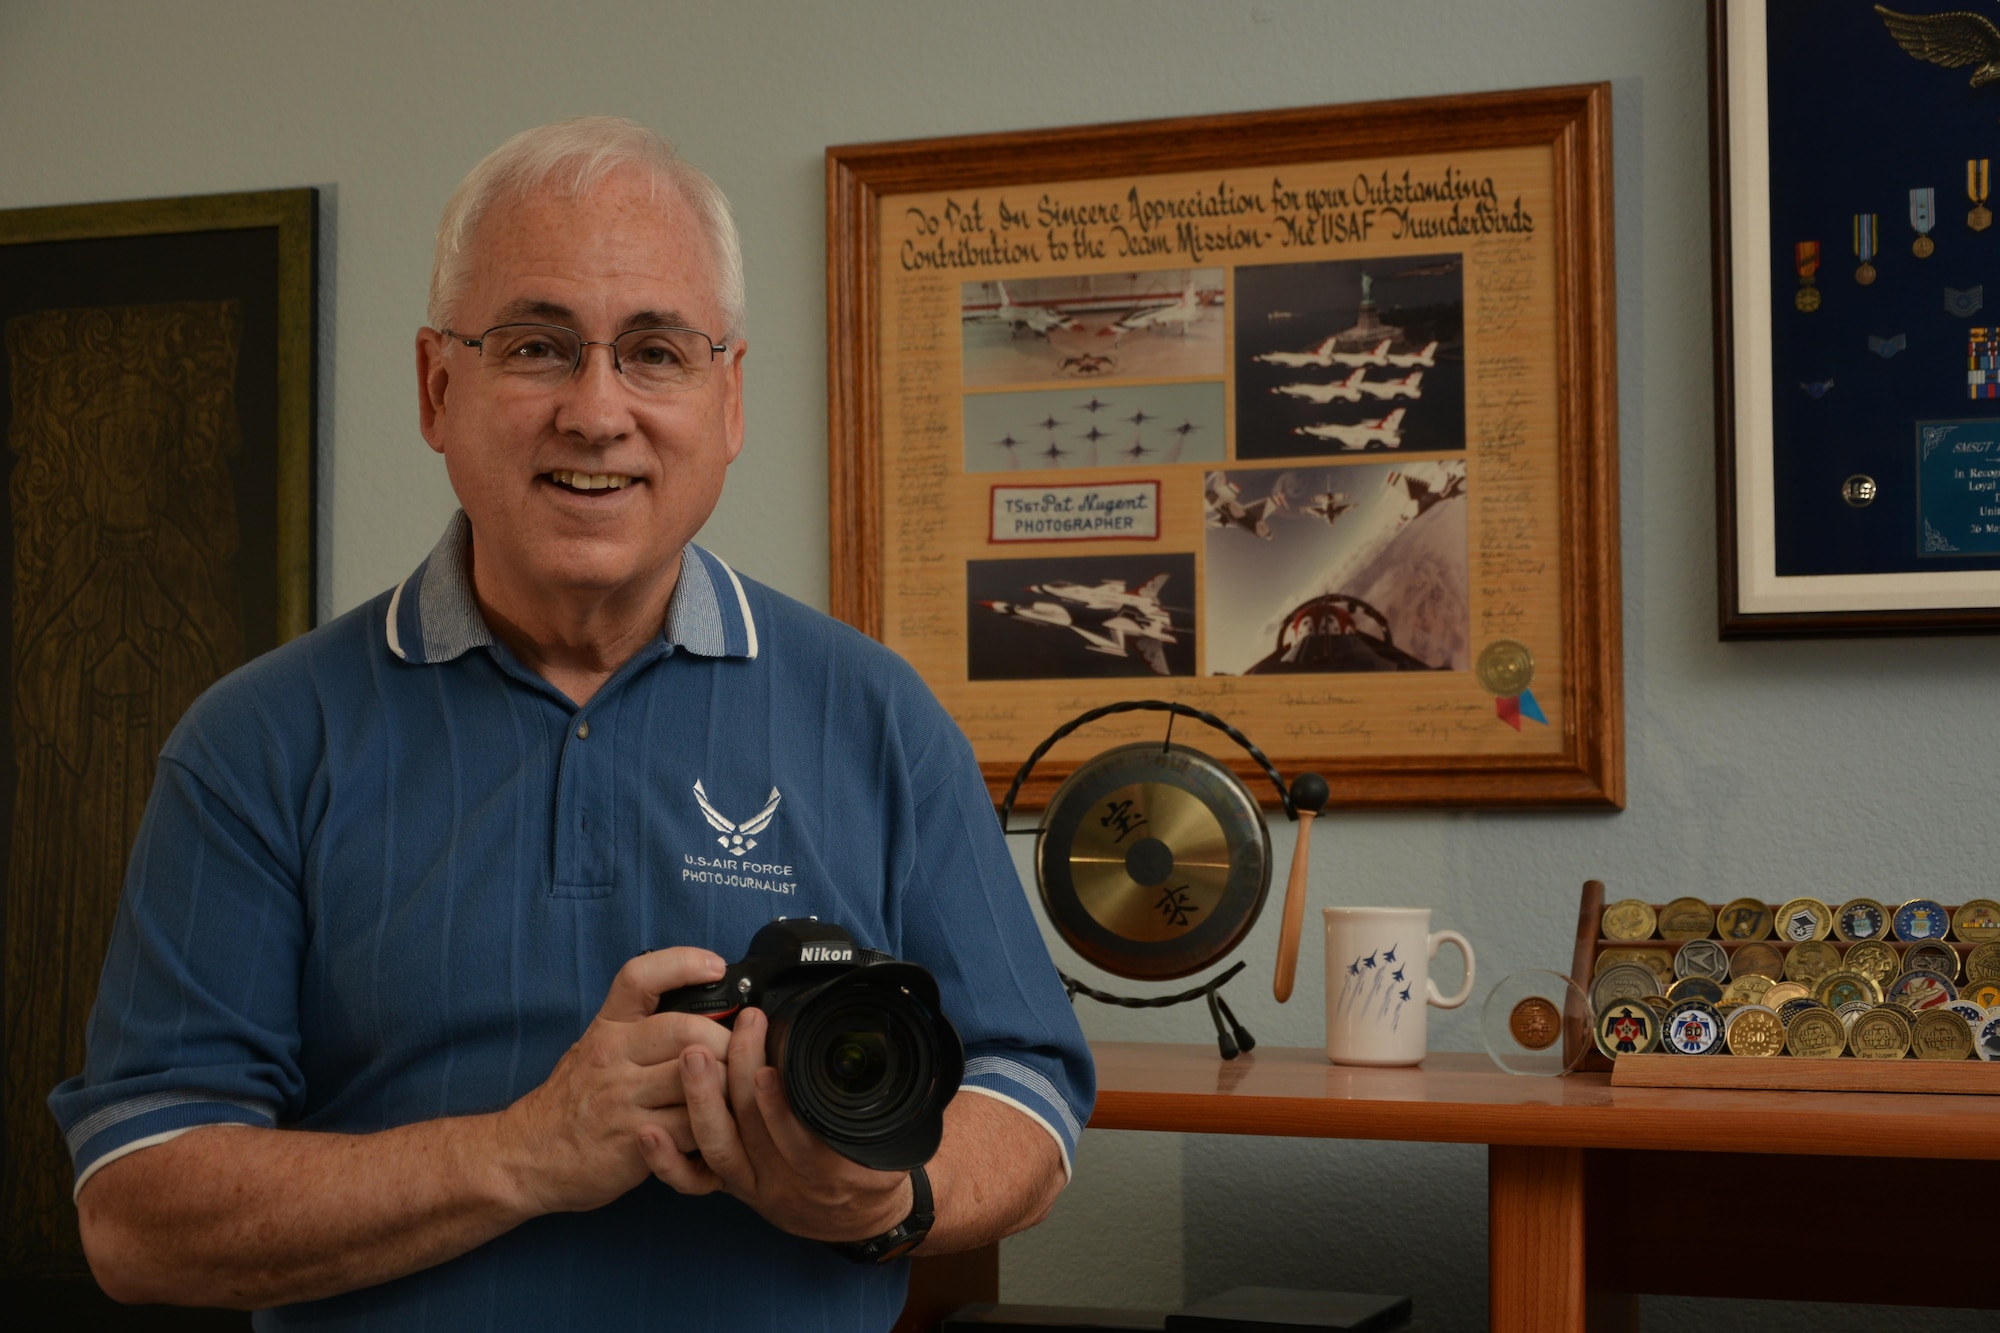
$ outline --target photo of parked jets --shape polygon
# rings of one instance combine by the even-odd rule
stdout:
[[[1469,666],[1469,579],[1465,461],[1445,459],[1209,472],[1204,481],[1207,673],[1217,675],[1408,670],[1466,670]]]
[[[1456,253],[1277,265],[1240,266],[1235,270],[1236,457],[1244,459],[1305,458],[1351,452],[1433,452],[1465,448],[1465,385],[1462,258]]]
[[[1082,386],[1051,390],[967,394],[962,397],[965,472],[1060,470],[1222,462],[1226,456],[1226,391],[1222,381],[1171,384]]]
[[[1155,555],[968,561],[968,675],[973,681],[1192,675],[1195,667],[1194,557],[1190,552]]]
[[[992,387],[1064,380],[1115,380],[1221,376],[1224,371],[1224,272],[1221,267],[972,282],[961,284],[963,383],[968,387]]]

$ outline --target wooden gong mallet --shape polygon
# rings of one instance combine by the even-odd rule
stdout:
[[[1279,1003],[1286,1003],[1292,994],[1305,907],[1312,821],[1325,806],[1330,794],[1327,782],[1317,773],[1303,773],[1291,784],[1290,794],[1298,823],[1294,852],[1287,886],[1274,979],[1274,996]]]

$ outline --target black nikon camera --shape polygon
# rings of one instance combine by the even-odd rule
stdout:
[[[902,1172],[927,1163],[940,1145],[943,1111],[958,1089],[964,1069],[963,1042],[941,1010],[935,978],[923,967],[857,945],[843,928],[811,919],[778,918],[756,932],[745,955],[717,981],[662,994],[657,1011],[702,1014],[730,1026],[743,1007],[761,1008],[769,1018],[765,1057],[778,1071],[793,1111],[834,1150],[865,1167]]]

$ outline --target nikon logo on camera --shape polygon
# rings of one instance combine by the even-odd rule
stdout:
[[[854,961],[852,947],[836,944],[806,944],[801,947],[800,958],[801,963],[846,963]]]

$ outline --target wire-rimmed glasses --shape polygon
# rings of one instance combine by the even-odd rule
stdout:
[[[627,330],[608,342],[588,340],[568,327],[535,323],[517,323],[490,327],[479,338],[468,338],[447,328],[444,335],[480,352],[482,365],[511,381],[538,388],[555,388],[577,373],[585,347],[601,345],[611,348],[614,369],[636,388],[651,392],[691,391],[704,383],[715,360],[727,347],[699,330],[670,326]]]

